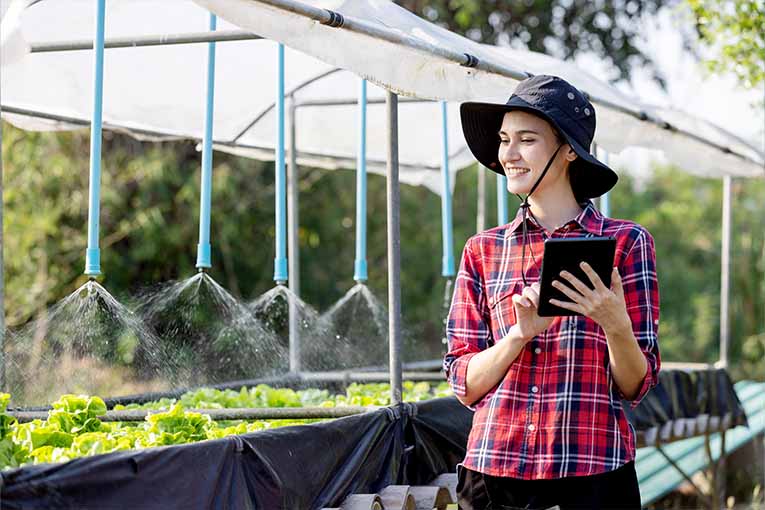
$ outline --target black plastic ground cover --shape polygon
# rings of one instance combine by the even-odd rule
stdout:
[[[453,472],[463,456],[473,415],[452,396],[415,404],[403,404],[360,415],[313,424],[286,427],[192,444],[123,452],[73,460],[63,464],[31,466],[2,473],[1,508],[6,509],[238,509],[316,509],[340,505],[348,494],[376,492],[391,484],[427,483],[443,472]]]
[[[668,425],[697,422],[701,419],[716,418],[731,428],[740,425],[747,425],[746,413],[737,395],[732,381],[726,370],[721,368],[707,370],[687,369],[664,369],[659,371],[659,384],[651,390],[633,411],[625,402],[624,408],[628,418],[637,432],[645,433]],[[700,432],[698,427],[688,427],[686,434],[680,433],[676,435],[695,435]]]
[[[267,430],[245,435],[184,445],[124,452],[78,459],[63,464],[31,466],[3,472],[0,507],[4,509],[266,509],[316,509],[339,506],[348,494],[374,493],[391,484],[425,485],[442,473],[455,472],[456,464],[463,460],[473,414],[452,396],[415,403],[406,403],[359,415],[318,423]],[[640,433],[683,419],[694,419],[702,415],[721,417],[729,416],[730,426],[746,423],[746,416],[727,373],[721,369],[701,371],[662,370],[659,383],[633,412],[624,404],[635,429]]]

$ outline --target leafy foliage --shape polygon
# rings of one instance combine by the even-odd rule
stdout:
[[[734,72],[742,84],[749,88],[754,88],[765,82],[765,2],[761,0],[737,0],[732,2],[723,0],[687,0],[695,18],[698,33],[713,49],[716,56],[708,59],[707,64],[712,71]]]
[[[661,6],[673,4],[665,0],[631,0],[615,2],[604,0],[589,1],[583,0],[495,0],[491,1],[473,0],[396,0],[399,4],[411,11],[450,30],[484,43],[510,45],[552,55],[559,58],[569,59],[581,53],[591,52],[614,65],[617,74],[611,78],[617,80],[629,77],[632,66],[653,69],[655,78],[659,83],[663,83],[662,77],[654,67],[649,56],[642,54],[636,41],[643,17],[655,13]]]
[[[249,388],[243,387],[238,391],[204,388],[184,394],[178,399],[165,399],[140,405],[115,406],[115,409],[148,409],[158,411],[149,414],[143,423],[103,422],[98,418],[106,413],[105,403],[100,397],[80,395],[64,395],[54,403],[47,419],[20,424],[5,412],[11,395],[0,393],[0,469],[17,467],[27,464],[64,462],[75,458],[132,449],[183,444],[271,428],[312,423],[322,419],[299,419],[215,422],[207,414],[185,410],[190,408],[199,409],[320,406],[329,407],[352,405],[379,406],[390,405],[390,386],[383,384],[351,384],[344,395],[331,395],[328,391],[314,388],[295,391],[288,388],[274,388],[264,385]],[[452,395],[451,391],[446,381],[434,386],[426,382],[403,381],[403,400],[416,401]]]

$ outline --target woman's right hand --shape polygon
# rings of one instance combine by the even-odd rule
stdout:
[[[529,341],[549,327],[555,317],[542,317],[538,315],[540,283],[534,283],[530,286],[524,287],[521,294],[516,294],[512,296],[512,300],[515,311],[516,321],[516,326],[523,338]]]

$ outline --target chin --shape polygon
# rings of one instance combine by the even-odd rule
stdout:
[[[528,186],[519,185],[513,182],[509,179],[508,179],[506,188],[509,193],[518,194],[528,194],[532,187]]]

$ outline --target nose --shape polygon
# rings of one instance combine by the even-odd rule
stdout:
[[[505,162],[514,162],[520,160],[520,155],[517,144],[512,142],[507,142],[509,143],[500,144],[498,157],[503,166]]]

